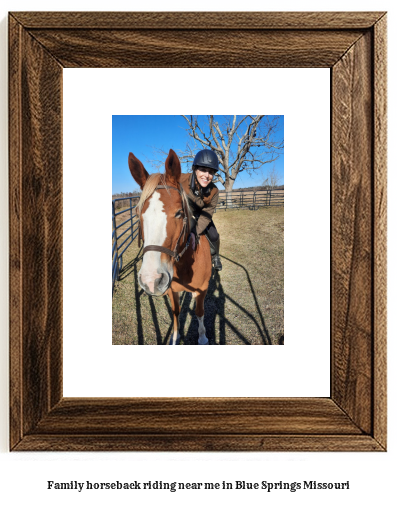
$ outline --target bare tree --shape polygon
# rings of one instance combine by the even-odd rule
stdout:
[[[250,173],[256,171],[264,165],[275,161],[282,152],[284,143],[279,137],[279,117],[262,115],[230,116],[225,116],[222,125],[217,121],[213,115],[206,116],[206,121],[199,120],[199,116],[192,116],[182,115],[188,124],[187,132],[193,144],[188,143],[186,149],[180,153],[181,161],[192,165],[195,153],[200,149],[210,149],[217,154],[220,170],[216,181],[220,181],[227,192],[231,191],[239,173],[243,171]]]
[[[269,187],[267,188],[273,189],[278,185],[280,178],[275,166],[273,165],[272,169],[267,173],[267,177],[266,178],[262,184],[262,186]]]

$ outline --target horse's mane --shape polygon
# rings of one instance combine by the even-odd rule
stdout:
[[[166,185],[165,180],[165,175],[160,173],[154,173],[150,175],[145,184],[137,206],[137,213],[140,217],[141,211],[145,202],[153,193],[158,185]],[[183,205],[188,214],[188,227],[190,231],[190,208],[186,193],[181,184],[179,190],[180,190],[183,202]],[[170,195],[170,192],[167,188],[167,191]]]
[[[145,202],[153,193],[156,187],[160,184],[165,185],[164,175],[160,173],[155,173],[150,175],[145,184],[137,206],[137,212],[139,216],[140,214]]]

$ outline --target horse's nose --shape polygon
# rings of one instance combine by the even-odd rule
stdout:
[[[158,292],[161,287],[164,278],[164,274],[160,274],[160,277],[155,279],[154,282],[154,293]]]
[[[159,278],[156,278],[154,282],[154,294],[157,295],[161,295],[168,289],[169,283],[169,277],[167,273],[161,273]]]
[[[167,273],[161,273],[154,279],[151,277],[147,277],[139,275],[139,283],[148,295],[154,295],[159,296],[163,294],[168,289],[169,285],[170,278]]]
[[[154,294],[154,282],[153,278],[139,274],[138,280],[140,285],[144,290],[147,294],[152,295]]]

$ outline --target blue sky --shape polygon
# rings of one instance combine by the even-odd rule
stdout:
[[[112,120],[112,194],[138,190],[138,186],[132,178],[128,168],[128,155],[130,151],[142,161],[146,169],[150,173],[159,171],[149,161],[159,156],[155,154],[155,149],[161,149],[167,152],[172,148],[178,155],[180,150],[184,150],[190,138],[186,132],[187,124],[186,120],[180,115],[151,115],[141,116],[113,115]],[[265,165],[251,176],[245,171],[239,174],[233,188],[240,188],[261,185],[266,177],[267,172],[275,166],[280,178],[279,184],[284,184],[284,158],[282,154],[276,161]],[[279,135],[281,140],[284,135],[283,116],[281,118],[281,129]],[[217,183],[218,188],[224,189],[222,183]],[[183,166],[182,171],[187,173],[187,167]]]

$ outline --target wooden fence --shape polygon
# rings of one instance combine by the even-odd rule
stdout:
[[[280,190],[243,191],[236,191],[230,192],[220,191],[219,196],[218,205],[216,211],[236,208],[257,209],[264,206],[284,206],[284,190]],[[115,210],[123,208],[125,206],[124,201],[130,198],[130,206],[137,206],[139,199],[139,195],[126,198],[113,199]]]
[[[284,190],[272,190],[251,191],[240,191],[230,192],[220,191],[218,203],[216,211],[223,210],[241,208],[256,210],[260,207],[269,206],[284,206]]]

